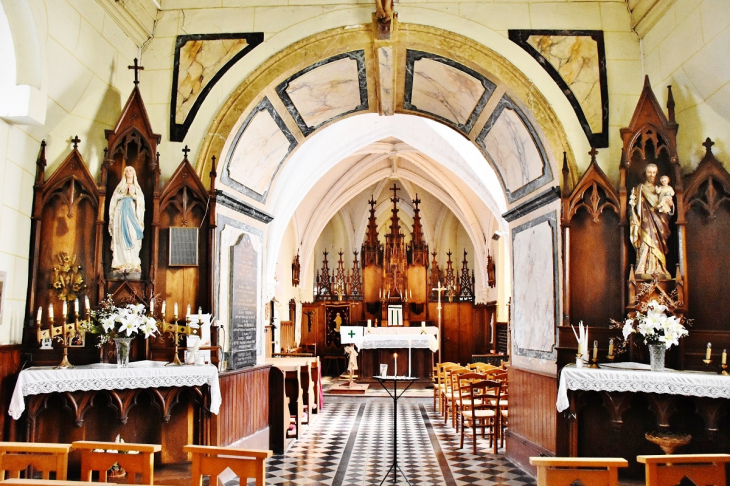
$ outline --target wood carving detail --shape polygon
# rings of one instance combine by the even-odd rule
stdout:
[[[688,210],[693,206],[697,206],[705,210],[708,214],[710,219],[715,219],[717,212],[723,203],[730,203],[730,175],[715,157],[711,149],[714,144],[708,137],[703,144],[706,148],[706,152],[697,169],[689,178],[689,182],[685,191],[685,203]]]

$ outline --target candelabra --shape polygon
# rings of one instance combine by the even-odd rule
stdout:
[[[184,364],[179,358],[179,340],[182,335],[199,335],[198,330],[190,325],[190,315],[188,314],[185,320],[185,325],[178,324],[178,315],[175,315],[172,322],[159,321],[158,324],[163,324],[163,328],[160,332],[163,334],[167,334],[173,339],[174,345],[174,360],[165,365],[172,365],[179,366]]]
[[[77,301],[75,305],[74,314],[74,322],[67,322],[66,302],[64,302],[63,323],[59,326],[54,325],[55,318],[54,318],[52,304],[49,308],[48,323],[49,327],[46,330],[41,328],[42,321],[40,315],[40,308],[37,322],[38,326],[37,331],[37,339],[39,343],[46,339],[56,339],[62,343],[63,355],[61,362],[54,369],[60,369],[73,368],[74,366],[70,362],[68,358],[68,349],[71,345],[72,340],[79,336],[79,329],[80,325],[90,322],[90,312],[87,303],[86,318],[80,321],[80,318]]]

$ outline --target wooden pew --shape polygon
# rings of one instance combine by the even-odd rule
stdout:
[[[686,478],[698,485],[726,485],[726,464],[730,462],[730,454],[690,454],[686,455],[678,454],[671,455],[647,455],[637,456],[637,462],[646,464],[646,486],[653,486],[674,485]]]
[[[18,442],[0,442],[0,480],[4,479],[7,470],[9,478],[19,478],[22,471],[30,467],[42,472],[43,479],[48,480],[51,472],[55,472],[55,479],[64,481],[67,477],[67,470],[68,456],[71,444],[36,443]]]
[[[203,476],[209,476],[209,484],[217,484],[219,475],[229,467],[238,477],[240,485],[247,485],[247,478],[255,478],[257,486],[265,486],[265,460],[272,456],[272,451],[251,450],[228,447],[222,447],[187,445],[184,450],[192,455],[192,484],[198,485],[203,483]]]
[[[86,481],[91,481],[93,472],[98,470],[100,482],[107,482],[107,471],[116,463],[127,471],[127,483],[134,483],[137,473],[141,476],[142,484],[153,485],[154,473],[154,454],[161,451],[161,446],[157,444],[145,444],[87,441],[76,441],[72,443],[73,450],[81,450],[81,478]],[[96,452],[100,450],[114,450],[118,453],[108,452]]]
[[[269,448],[277,454],[282,454],[285,452],[287,443],[287,432],[290,422],[289,401],[285,391],[285,373],[273,365],[270,369],[269,380],[269,401],[270,405],[269,410]]]

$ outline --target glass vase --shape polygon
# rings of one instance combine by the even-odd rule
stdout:
[[[662,344],[649,344],[650,365],[651,371],[664,371],[665,367],[665,357],[666,347]]]
[[[130,354],[131,345],[133,338],[129,337],[125,338],[113,338],[116,346],[117,368],[124,368],[128,367]]]

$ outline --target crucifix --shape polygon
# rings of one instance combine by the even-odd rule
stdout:
[[[79,139],[77,135],[70,141],[73,143],[73,148],[76,149],[77,149],[78,145],[79,144],[81,140]]]
[[[184,154],[184,158],[186,161],[188,157],[188,153],[192,150],[189,149],[187,145],[182,150]]]
[[[136,57],[134,60],[134,65],[132,65],[128,66],[128,69],[133,69],[135,72],[135,77],[134,84],[138,86],[139,82],[138,75],[140,70],[144,70],[144,67],[138,65],[138,60]]]
[[[441,341],[442,328],[441,319],[442,321],[441,313],[442,309],[441,300],[441,295],[443,291],[447,290],[447,287],[442,287],[440,281],[438,281],[437,287],[432,289],[432,291],[436,291],[438,296],[438,303],[437,307],[438,317],[438,323],[439,341]],[[441,363],[441,342],[439,342],[439,347],[438,351],[439,355],[438,362]]]

